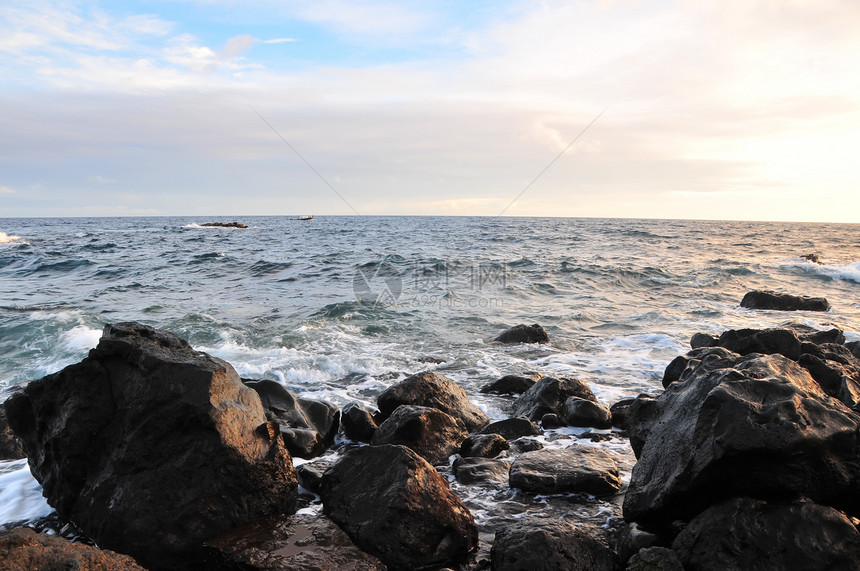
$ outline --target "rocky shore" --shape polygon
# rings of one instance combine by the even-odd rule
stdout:
[[[510,400],[510,418],[492,422],[452,380],[429,370],[412,375],[378,395],[375,410],[354,402],[343,407],[298,397],[275,381],[242,379],[229,363],[197,351],[176,335],[133,322],[107,325],[98,346],[81,362],[27,385],[4,404],[10,430],[0,425],[0,449],[9,457],[25,455],[51,506],[107,552],[70,543],[68,558],[97,557],[100,565],[77,563],[81,569],[464,569],[860,569],[860,349],[836,329],[820,330],[797,325],[774,329],[744,329],[692,336],[690,351],[667,364],[662,393],[601,404],[586,383],[572,377],[506,376],[483,389]],[[615,503],[624,514],[601,526],[566,518],[543,517],[538,509],[485,529],[452,488],[456,486],[494,486],[533,496],[577,493]],[[622,459],[582,438],[561,449],[542,447],[538,435],[562,426],[593,428],[592,437],[628,439],[637,460],[627,484]],[[0,532],[0,559],[25,545],[29,566],[64,541],[19,529]],[[522,325],[499,335],[499,343],[545,343],[550,339],[539,325]],[[296,511],[311,493],[321,512]]]

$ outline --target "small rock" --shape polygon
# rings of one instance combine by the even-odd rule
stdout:
[[[27,527],[0,530],[0,570],[19,571],[31,570],[35,571],[72,570],[147,571],[128,556],[81,543],[74,543],[61,537],[37,533],[33,530]]]
[[[717,338],[711,335],[704,333],[698,332],[693,335],[690,340],[690,345],[692,349],[715,346],[717,342]]]
[[[478,430],[487,424],[489,420],[483,412],[473,404],[469,400],[464,389],[446,377],[433,372],[427,371],[412,376],[389,388],[379,395],[377,403],[381,413],[385,419],[400,405],[414,405],[434,408],[462,421],[468,431]]]
[[[617,465],[608,452],[589,446],[578,446],[565,449],[545,450],[524,453],[513,462],[510,472],[510,486],[536,493],[554,493],[581,492],[597,495],[613,494],[620,490],[621,482]]]
[[[596,401],[596,397],[587,385],[580,380],[568,377],[557,378],[546,377],[539,380],[536,384],[515,400],[512,406],[513,416],[524,416],[533,421],[538,421],[547,413],[559,414],[566,400],[573,396],[579,397],[587,400]]]
[[[470,484],[493,482],[506,483],[509,475],[510,463],[502,460],[472,457],[467,458],[459,458],[455,460],[452,466],[452,470],[458,482],[469,485]]]
[[[655,546],[641,549],[628,561],[626,571],[684,571],[684,567],[681,563],[676,553],[672,550],[668,548]]]
[[[468,433],[459,421],[438,409],[428,407],[400,405],[389,418],[380,425],[372,440],[373,445],[392,444],[400,444],[412,449],[432,464],[437,465],[447,464],[450,456],[457,453],[464,440],[468,437]]]
[[[516,375],[506,375],[490,384],[483,387],[480,392],[492,394],[513,395],[518,395],[525,392],[534,385],[541,376],[532,377]]]
[[[472,457],[493,458],[497,456],[502,452],[509,449],[509,445],[506,439],[498,434],[479,434],[470,436],[464,440],[459,451],[462,457]]]
[[[525,436],[536,436],[540,435],[540,428],[526,417],[516,417],[490,423],[478,432],[481,434],[498,434],[510,441]]]
[[[565,521],[533,518],[509,524],[496,532],[491,553],[493,571],[552,570],[570,570],[579,569],[593,571],[614,571],[616,567],[616,556],[603,542],[594,538],[601,532],[582,526],[576,526]]]
[[[610,406],[611,422],[613,426],[626,431],[628,427],[629,411],[636,399],[634,398],[627,398],[619,401]]]
[[[319,494],[323,474],[333,463],[328,460],[317,460],[317,461],[305,463],[296,467],[296,471],[299,482],[305,489],[315,494]]]
[[[564,424],[558,414],[554,413],[545,413],[541,418],[541,427],[548,430],[553,429],[560,428],[564,426]]]
[[[747,355],[751,353],[772,354],[780,354],[792,360],[797,360],[801,353],[801,342],[794,331],[787,329],[766,329],[762,330],[750,329],[741,329],[739,330],[728,330],[721,335],[718,340],[719,346],[741,355]]]
[[[495,341],[506,343],[545,343],[549,342],[549,336],[544,328],[538,324],[529,325],[521,324],[508,329],[503,332],[495,338]]]
[[[350,439],[365,442],[370,442],[378,427],[377,423],[374,419],[372,411],[358,403],[353,402],[344,407],[341,414],[341,422],[345,436]]]
[[[570,397],[565,402],[561,413],[561,417],[564,423],[569,426],[580,427],[591,427],[601,429],[612,428],[611,411],[606,407],[599,403],[577,397]]]
[[[522,453],[540,450],[544,448],[543,444],[537,440],[530,438],[520,438],[509,442],[511,452],[522,454]]]
[[[660,541],[657,535],[641,529],[636,522],[631,522],[624,525],[619,532],[616,541],[616,550],[619,556],[622,561],[627,561],[641,549],[654,546]]]
[[[741,307],[753,309],[778,310],[785,311],[829,311],[830,305],[826,298],[816,297],[799,296],[774,292],[773,291],[755,290],[746,294],[741,302]]]

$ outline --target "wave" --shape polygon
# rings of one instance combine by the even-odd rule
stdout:
[[[0,232],[0,244],[8,244],[27,243],[18,236],[14,235],[9,235],[4,232]]]
[[[830,266],[826,265],[822,266],[815,264],[816,268],[812,268],[817,271],[817,272],[835,279],[848,281],[852,281],[856,283],[860,283],[860,261],[858,261],[853,263],[842,266]]]
[[[270,262],[263,260],[259,260],[249,268],[249,274],[254,277],[262,277],[279,273],[293,266],[293,262]]]
[[[42,263],[37,266],[26,269],[21,273],[28,275],[43,273],[51,273],[58,272],[62,273],[69,272],[88,266],[93,265],[93,262],[85,259],[72,259],[51,263]]]

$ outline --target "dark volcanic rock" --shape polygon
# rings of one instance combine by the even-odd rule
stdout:
[[[463,441],[460,451],[461,456],[466,457],[475,457],[492,458],[497,456],[502,452],[509,449],[509,445],[506,439],[498,434],[478,434],[470,436]]]
[[[414,452],[404,446],[385,445],[356,448],[349,451],[324,474],[321,493],[325,514],[341,526],[360,548],[378,557],[393,569],[412,569],[424,566],[453,564],[462,560],[477,547],[477,528],[469,510],[456,495],[451,492],[445,479],[429,464]]]
[[[608,452],[589,446],[578,446],[565,449],[553,450],[542,450],[524,453],[513,462],[510,472],[510,486],[537,493],[550,493],[581,492],[597,495],[613,494],[620,490],[621,482],[617,465]]]
[[[845,344],[845,347],[856,357],[860,360],[860,341],[853,341]]]
[[[453,473],[459,482],[465,484],[471,484],[491,482],[507,483],[510,467],[510,463],[502,460],[472,457],[456,459],[452,466]]]
[[[715,346],[717,342],[717,338],[709,334],[698,332],[693,335],[690,340],[690,345],[692,349],[697,349],[703,347],[710,347]]]
[[[672,360],[665,370],[662,382],[664,389],[674,382],[684,378],[706,357],[711,362],[719,360],[732,360],[736,358],[738,354],[722,347],[713,346],[715,347],[704,347],[693,350],[684,355],[679,356]]]
[[[540,428],[526,417],[516,417],[494,422],[489,424],[479,431],[480,434],[498,434],[510,441],[525,436],[535,436],[540,435]]]
[[[524,416],[535,422],[539,421],[547,413],[559,414],[566,400],[571,397],[578,397],[596,402],[596,398],[588,386],[583,382],[573,378],[565,377],[560,378],[546,377],[538,381],[535,385],[514,401],[512,408],[514,417]]]
[[[433,465],[447,464],[450,456],[457,453],[468,434],[460,422],[438,409],[427,407],[402,405],[396,409],[392,415],[380,425],[373,438],[372,445],[397,444],[406,446],[416,452]]]
[[[313,493],[318,494],[320,490],[322,477],[324,473],[334,462],[327,460],[318,460],[311,462],[302,464],[296,467],[296,470],[299,483],[307,490]]]
[[[651,429],[656,422],[660,414],[660,407],[655,399],[647,395],[639,395],[629,407],[627,427],[628,435],[632,449],[636,458],[638,459],[650,433]]]
[[[516,453],[522,453],[540,450],[544,448],[543,444],[537,440],[523,437],[509,442],[510,450]]]
[[[533,386],[541,376],[539,375],[532,377],[513,375],[506,375],[490,384],[485,386],[481,390],[482,393],[513,395],[518,395],[523,393]]]
[[[788,504],[772,503],[746,498],[729,500],[708,509],[693,519],[674,541],[672,547],[687,569],[798,569],[818,570],[831,569],[860,570],[860,535],[851,521],[842,513],[832,508],[805,501]]]
[[[612,424],[612,414],[608,408],[599,403],[577,397],[570,397],[565,402],[561,412],[561,417],[564,423],[569,426],[582,427],[590,427],[602,429],[611,428]]]
[[[545,343],[549,342],[549,337],[545,329],[538,324],[534,324],[530,325],[520,324],[504,331],[493,340],[504,343]]]
[[[131,557],[85,544],[71,542],[64,538],[53,535],[40,534],[29,528],[16,528],[8,530],[0,530],[0,571],[56,571],[69,570],[92,571],[147,571],[139,565]]]
[[[684,571],[684,568],[675,552],[668,548],[655,546],[641,549],[628,561],[626,571]]]
[[[201,224],[201,226],[208,227],[214,227],[233,228],[246,229],[249,227],[246,225],[235,221],[227,223],[221,222],[210,222]]]
[[[0,461],[5,460],[14,460],[21,459],[26,457],[23,444],[20,438],[14,434],[8,424],[5,407],[0,403]]]
[[[555,413],[546,413],[541,417],[540,422],[542,428],[547,430],[560,428],[564,426],[564,423],[559,415]]]
[[[860,359],[856,358],[844,345],[829,343],[818,345],[803,343],[804,352],[798,360],[798,364],[806,368],[827,394],[838,399],[849,408],[856,409],[860,403]]]
[[[617,535],[616,540],[616,552],[622,561],[628,561],[631,557],[642,549],[646,549],[654,546],[658,543],[660,539],[657,535],[641,529],[635,522],[629,522],[622,526]]]
[[[383,417],[387,418],[399,405],[415,405],[436,408],[462,421],[468,431],[475,431],[486,425],[490,421],[485,414],[473,404],[469,400],[464,389],[444,376],[429,371],[414,375],[391,387],[379,395],[377,402]]]
[[[343,427],[344,435],[350,439],[369,443],[378,427],[372,412],[367,408],[354,402],[349,404],[342,409],[341,423]]]
[[[718,345],[740,355],[746,355],[751,353],[772,354],[780,354],[792,360],[797,360],[801,353],[801,342],[794,331],[787,329],[766,329],[762,330],[750,329],[741,329],[739,330],[728,330],[721,335],[718,340]]]
[[[781,497],[806,496],[820,502],[856,512],[860,505],[860,463],[858,459],[858,434],[860,418],[841,403],[826,395],[805,369],[780,355],[750,355],[730,360],[705,358],[684,381],[672,383],[656,401],[656,410],[649,411],[648,433],[624,500],[624,519],[660,526],[679,519],[686,520],[716,501],[730,496]]]
[[[631,407],[636,399],[634,398],[628,398],[618,401],[610,406],[611,422],[613,426],[626,431],[628,428],[628,421]]]
[[[135,323],[108,324],[97,347],[81,362],[32,383],[5,404],[11,427],[24,441],[32,473],[42,484],[45,496],[61,516],[72,521],[101,546],[133,555],[148,566],[181,567],[197,556],[204,539],[272,513],[289,513],[295,510],[297,481],[291,460],[279,437],[274,438],[256,392],[244,386],[230,364],[195,350],[178,336]]]
[[[616,569],[616,556],[604,543],[592,536],[598,534],[600,530],[592,530],[563,521],[544,519],[530,519],[509,524],[496,532],[491,553],[493,571],[567,571],[571,570],[612,571]]]
[[[375,557],[360,550],[353,544],[348,535],[329,519],[323,516],[307,515],[267,518],[228,532],[208,541],[206,545],[206,557],[209,568],[242,571],[312,571],[329,570],[384,571],[388,568]]]
[[[758,309],[792,311],[802,310],[807,311],[829,311],[830,305],[826,298],[816,297],[799,296],[768,291],[755,290],[746,294],[741,302],[741,307],[753,309]]]

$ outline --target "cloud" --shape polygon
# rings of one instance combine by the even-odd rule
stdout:
[[[13,194],[17,192],[14,188],[7,186],[0,186],[0,194]]]
[[[86,179],[90,182],[94,182],[102,184],[109,184],[117,182],[115,179],[108,178],[97,175],[95,176],[91,176]]]
[[[294,38],[276,38],[274,39],[264,40],[263,43],[268,44],[276,44],[296,42],[300,40]]]
[[[217,55],[222,59],[228,59],[233,58],[252,47],[255,41],[253,37],[246,34],[235,36],[229,39],[221,49]]]

